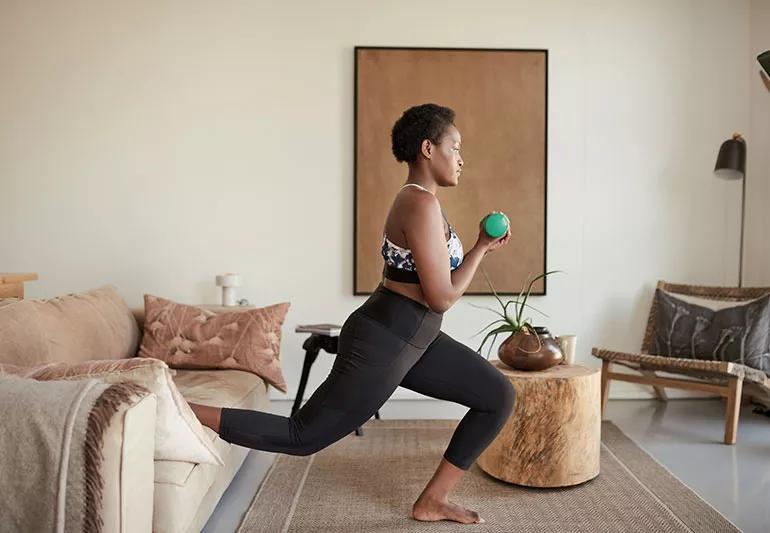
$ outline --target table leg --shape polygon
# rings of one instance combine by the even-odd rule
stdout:
[[[307,349],[305,357],[299,386],[291,412],[293,416],[300,408],[309,374],[310,368],[317,358],[319,352],[318,348],[311,347]]]
[[[361,426],[360,426],[356,428],[355,432],[357,436],[362,436],[363,434],[363,430]],[[375,419],[379,420],[380,418],[379,411],[376,411],[375,414]]]
[[[302,344],[306,352],[300,381],[296,397],[291,412],[292,417],[300,408],[309,374],[310,368],[315,361],[319,353],[321,348],[332,354],[337,354],[337,337],[329,337],[313,334]],[[358,437],[363,435],[363,428],[360,426],[355,429],[355,433]],[[375,418],[380,419],[379,411],[376,411]]]

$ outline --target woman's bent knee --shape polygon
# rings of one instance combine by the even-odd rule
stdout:
[[[507,417],[513,410],[516,400],[516,393],[515,389],[508,379],[503,374],[499,374],[484,387],[484,391],[487,407],[488,408],[484,410],[497,412]]]
[[[516,402],[517,396],[516,391],[512,384],[506,379],[506,385],[504,388],[505,392],[503,396],[504,396],[504,400],[503,404],[507,413],[510,415],[514,408]]]
[[[501,379],[498,382],[498,386],[493,389],[496,391],[496,410],[503,418],[507,419],[513,411],[516,401],[517,396],[516,391],[512,384],[504,376],[500,376]]]

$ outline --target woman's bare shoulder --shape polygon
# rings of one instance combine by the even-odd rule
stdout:
[[[393,203],[393,208],[398,210],[411,219],[412,216],[422,217],[429,216],[434,210],[440,213],[441,207],[437,197],[429,192],[418,189],[415,187],[411,187],[401,191],[396,196]]]
[[[393,240],[397,245],[401,246],[397,235],[402,235],[405,242],[407,229],[425,226],[432,216],[441,217],[441,209],[437,198],[429,192],[410,187],[413,191],[402,190],[394,199],[387,217],[385,229],[388,236],[393,235],[397,240]]]

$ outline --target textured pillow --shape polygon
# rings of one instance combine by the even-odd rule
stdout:
[[[117,359],[135,357],[139,343],[139,329],[131,311],[114,287],[109,285],[81,293],[63,295],[49,299],[29,299],[4,301],[0,308],[0,362],[26,366],[33,366],[51,362],[67,362],[72,363],[94,360]]]
[[[194,306],[180,304],[160,297],[145,295],[145,318],[143,339],[138,356],[161,359],[171,367],[193,369],[237,369],[254,373],[285,394],[287,390],[279,358],[280,354],[281,329],[290,305],[286,302],[262,308],[216,313]]]
[[[658,288],[655,295],[657,307],[651,346],[651,352],[658,355],[720,361],[728,361],[743,364],[770,373],[770,294],[745,302],[733,302],[731,307],[718,306],[714,309],[679,298]]]
[[[41,381],[91,379],[96,378],[108,383],[134,382],[147,388],[157,396],[157,419],[155,428],[155,448],[154,459],[223,465],[223,462],[199,421],[175,385],[171,376],[172,370],[162,361],[151,359],[130,358],[132,359],[91,361],[84,363],[54,363],[33,367],[24,367],[0,363],[0,374],[11,374]]]
[[[674,293],[660,289],[664,294],[680,300],[716,311],[732,307],[740,306],[755,302],[765,296],[764,295],[758,298],[737,301],[733,300],[721,300],[690,295]]]

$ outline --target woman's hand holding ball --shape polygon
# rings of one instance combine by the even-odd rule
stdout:
[[[494,211],[482,218],[479,227],[479,236],[477,241],[477,245],[484,247],[487,252],[493,251],[499,248],[508,242],[511,235],[510,222],[507,216],[501,212]]]

